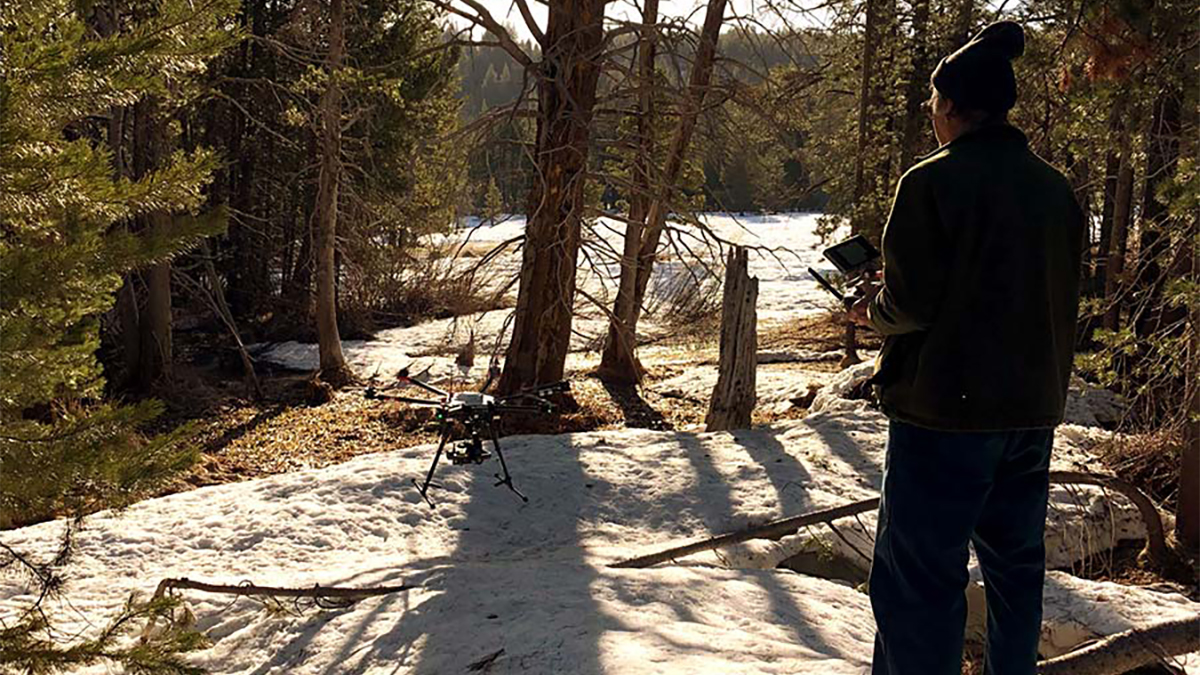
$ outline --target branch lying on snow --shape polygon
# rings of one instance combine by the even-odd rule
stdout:
[[[151,602],[165,598],[170,591],[178,589],[196,590],[202,592],[273,599],[292,598],[298,600],[302,598],[311,598],[319,608],[343,608],[368,597],[385,595],[409,590],[417,587],[409,585],[354,588],[314,586],[310,588],[287,588],[260,586],[247,582],[236,585],[213,584],[195,581],[185,578],[168,578],[161,581],[158,585]],[[156,632],[160,616],[151,616],[142,632],[142,642],[147,641]]]
[[[803,527],[820,523],[825,523],[877,509],[880,499],[874,498],[776,521],[653,553],[613,564],[613,568],[645,568],[700,552],[712,550],[755,539],[776,539],[794,534]],[[1147,527],[1147,551],[1153,564],[1162,566],[1170,559],[1170,552],[1166,545],[1161,517],[1153,503],[1136,487],[1116,477],[1075,471],[1051,471],[1049,476],[1051,484],[1085,484],[1101,486],[1123,494],[1136,505]]]
[[[612,568],[645,568],[699,552],[711,550],[755,539],[775,539],[793,534],[803,527],[851,516],[876,509],[879,505],[879,498],[873,498],[830,509],[810,513],[781,520],[727,534],[612,564]]]
[[[1141,628],[1135,628],[1112,635],[1069,653],[1038,663],[1038,675],[1117,675],[1144,666],[1155,664],[1164,659],[1193,652],[1200,649],[1200,615],[1164,622]]]
[[[410,590],[417,587],[409,585],[354,588],[314,586],[310,588],[287,588],[259,586],[248,582],[236,585],[224,585],[193,581],[186,578],[169,578],[160,582],[153,597],[160,597],[174,589],[188,589],[204,592],[258,597],[287,598],[335,599],[347,602],[353,602],[369,597],[384,595]]]

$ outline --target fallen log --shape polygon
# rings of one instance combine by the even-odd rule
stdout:
[[[1071,652],[1039,663],[1037,671],[1039,675],[1117,675],[1173,657],[1190,653],[1200,650],[1200,614],[1192,617],[1164,622],[1145,627],[1135,628],[1109,636]]]
[[[776,539],[794,534],[801,528],[820,523],[824,523],[878,509],[880,498],[872,498],[832,508],[791,517],[757,526],[674,547],[658,552],[618,562],[610,566],[616,568],[644,568],[690,555],[756,539]],[[1049,476],[1051,484],[1086,484],[1104,487],[1124,495],[1136,505],[1147,529],[1147,552],[1152,563],[1161,566],[1166,564],[1171,554],[1166,544],[1161,516],[1149,498],[1133,485],[1116,477],[1075,471],[1051,471]]]

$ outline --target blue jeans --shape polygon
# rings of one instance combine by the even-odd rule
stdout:
[[[995,432],[942,432],[893,421],[890,425],[881,502],[869,588],[877,626],[872,675],[960,675],[966,614],[965,588],[968,583],[968,541],[973,542],[983,573],[987,602],[987,675],[1035,675],[1040,630],[1045,562],[1044,532],[1048,494],[1048,468],[1054,429]]]

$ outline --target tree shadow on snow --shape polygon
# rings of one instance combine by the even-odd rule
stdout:
[[[811,504],[806,489],[813,484],[812,477],[806,468],[793,454],[789,453],[777,436],[779,432],[776,428],[767,427],[754,429],[738,429],[730,432],[734,441],[743,448],[752,459],[762,466],[776,492],[781,510],[790,502],[796,502],[801,509],[807,509]]]
[[[752,459],[763,466],[782,504],[784,492],[788,492],[790,498],[805,504],[809,503],[807,495],[803,493],[803,486],[811,483],[809,473],[797,459],[788,453],[776,436],[775,430],[769,428],[760,430],[738,430],[732,433],[735,441],[745,449]],[[711,481],[714,485],[704,493],[704,506],[726,515],[726,524],[734,512],[732,490],[701,441],[696,435],[680,433],[679,440],[701,481]],[[781,581],[779,575],[791,573],[780,569],[753,576],[768,593],[773,614],[778,617],[805,616],[805,612],[795,599],[792,593]],[[850,658],[841,649],[825,640],[819,628],[819,622],[813,619],[807,631],[804,626],[795,626],[796,638],[812,648],[829,655]],[[713,531],[714,536],[724,533]]]
[[[625,426],[629,428],[643,428],[655,430],[673,430],[673,425],[665,419],[663,415],[649,404],[640,394],[636,386],[630,385],[620,385],[601,379],[601,384],[613,402],[621,411],[625,422]]]
[[[540,452],[575,452],[575,448],[545,437],[503,438],[502,445],[516,485],[531,498],[526,505],[504,487],[493,487],[492,462],[476,467],[456,467],[445,470],[471,472],[464,485],[468,500],[445,523],[459,533],[450,560],[435,562],[422,588],[424,600],[406,609],[390,628],[356,649],[362,630],[344,643],[342,664],[332,661],[330,673],[359,673],[385,666],[395,673],[410,672],[419,675],[470,672],[474,663],[482,672],[568,672],[585,674],[603,672],[598,641],[610,620],[601,613],[590,592],[596,573],[586,560],[580,536],[580,513],[589,493],[584,483],[596,485],[599,481],[586,475],[578,461],[538,461]],[[576,527],[568,532],[553,523],[573,514]],[[440,508],[430,509],[431,517],[446,514]],[[497,654],[487,666],[477,666]]]
[[[871,489],[877,492],[882,489],[882,469],[883,453],[870,454],[863,451],[862,445],[865,441],[857,438],[852,434],[858,429],[848,420],[839,418],[823,413],[819,413],[806,418],[807,425],[817,433],[833,455],[837,456],[850,465],[858,476],[869,479]],[[863,432],[877,432],[879,429],[870,429]]]

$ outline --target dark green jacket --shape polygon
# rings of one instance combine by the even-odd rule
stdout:
[[[883,237],[883,287],[867,312],[876,329],[886,336],[874,379],[884,409],[891,418],[936,430],[985,431],[1053,427],[1062,420],[1076,334],[1083,216],[1065,177],[1029,150],[1024,134],[1013,127],[999,124],[971,132],[944,146],[909,170],[901,179]]]

